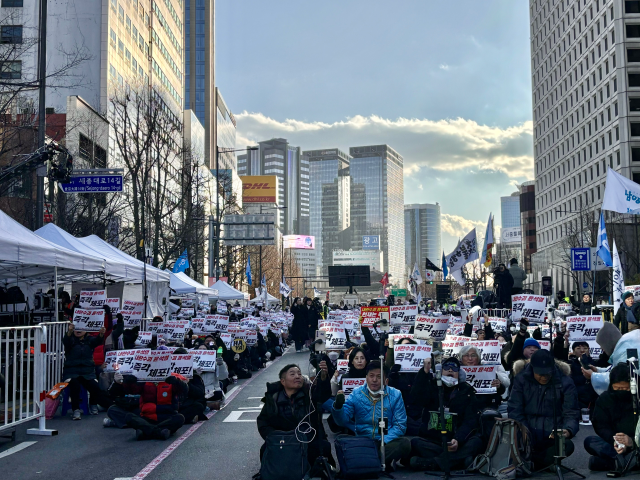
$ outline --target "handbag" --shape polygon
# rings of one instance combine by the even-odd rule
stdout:
[[[309,470],[309,466],[307,454],[307,444],[299,442],[294,431],[289,432],[275,431],[268,435],[265,442],[265,448],[261,460],[261,468],[259,474],[260,480],[301,480]]]
[[[335,440],[335,446],[336,454],[340,467],[340,477],[348,480],[365,479],[378,479],[381,473],[381,463],[376,442],[371,438],[346,435],[338,435]]]

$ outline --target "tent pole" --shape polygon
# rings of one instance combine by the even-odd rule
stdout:
[[[54,266],[54,317],[53,321],[55,322],[59,321],[58,306],[58,287],[57,270],[57,266]]]

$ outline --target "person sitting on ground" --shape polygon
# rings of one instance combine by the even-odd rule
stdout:
[[[364,436],[375,439],[380,446],[381,438],[378,426],[381,415],[380,399],[384,394],[385,415],[387,419],[387,425],[388,432],[385,436],[385,463],[389,469],[393,469],[393,462],[408,458],[411,450],[411,444],[409,439],[405,437],[407,417],[401,393],[397,389],[387,386],[387,378],[385,378],[385,385],[382,385],[382,367],[379,361],[371,361],[366,368],[366,385],[355,388],[346,400],[343,390],[338,391],[332,411],[333,417],[338,425],[342,426],[355,425],[355,436]],[[385,367],[385,377],[388,373]]]
[[[496,378],[492,381],[491,386],[498,390],[495,394],[476,394],[477,403],[479,412],[487,408],[498,409],[502,401],[502,397],[509,387],[510,383],[509,375],[501,365],[495,365]],[[460,350],[459,354],[462,366],[478,366],[482,364],[481,353],[477,347],[470,345],[465,345]]]
[[[265,395],[261,400],[264,405],[257,419],[257,426],[260,436],[266,441],[269,435],[277,431],[294,432],[303,420],[309,422],[310,427],[315,429],[315,437],[307,445],[307,455],[309,464],[313,465],[318,457],[322,456],[326,457],[331,465],[335,465],[331,452],[331,445],[326,439],[326,435],[322,423],[320,404],[324,403],[330,396],[330,390],[329,379],[325,362],[320,362],[320,373],[311,384],[304,378],[299,367],[294,364],[287,365],[280,370],[278,382],[268,383]],[[266,442],[260,449],[260,458],[262,459],[266,446]]]
[[[589,462],[589,469],[595,471],[607,471],[612,470],[625,465],[616,465],[616,459],[621,455],[625,456],[638,448],[634,440],[636,419],[634,413],[632,395],[630,391],[630,378],[629,365],[625,363],[620,363],[611,370],[610,375],[609,389],[597,398],[592,418],[592,423],[597,436],[589,436],[585,438],[584,443],[585,450],[591,455]]]
[[[529,333],[526,331],[529,324],[526,319],[521,319],[519,329],[512,340],[512,346],[505,358],[505,369],[511,371],[516,361],[529,358],[533,353],[532,349],[525,350],[530,347],[535,346],[539,349],[540,347],[536,340],[535,344],[531,342],[525,347],[525,341],[529,339]]]
[[[554,411],[557,426],[562,429],[565,439],[565,449],[567,458],[574,452],[574,446],[570,439],[576,435],[579,429],[580,410],[578,405],[577,392],[574,384],[570,377],[570,369],[567,364],[555,360],[551,352],[544,350],[536,350],[522,372],[516,375],[513,381],[511,394],[508,403],[508,417],[525,425],[531,433],[532,459],[536,470],[553,465],[555,450],[553,435],[554,421]]]
[[[590,382],[583,375],[582,370],[581,357],[585,355],[589,356],[589,344],[584,341],[577,341],[572,343],[570,354],[568,349],[569,341],[569,332],[566,332],[564,336],[559,335],[554,342],[554,356],[558,359],[568,363],[571,369],[571,377],[577,389],[579,405],[581,409],[586,408],[592,413],[598,396]],[[587,360],[592,363],[590,356]]]
[[[80,398],[82,387],[89,393],[89,410],[92,415],[98,415],[98,403],[108,407],[108,402],[99,387],[93,355],[94,349],[104,344],[105,327],[101,328],[98,336],[89,336],[86,331],[75,330],[74,324],[70,323],[67,331],[63,338],[63,344],[65,352],[65,358],[62,378],[69,381],[68,392],[73,412],[72,419],[81,421]]]
[[[638,324],[640,320],[640,303],[634,303],[634,294],[631,292],[625,292],[622,296],[622,302],[616,314],[612,323],[617,327],[623,335],[630,331],[629,324]]]
[[[446,413],[456,414],[453,431],[447,432],[449,465],[452,469],[469,466],[482,447],[482,440],[477,433],[478,423],[477,397],[473,388],[465,380],[465,374],[457,357],[450,357],[442,360],[442,380],[444,391],[443,401]],[[431,370],[431,360],[426,360],[423,367],[418,373],[411,393],[415,403],[422,405],[423,411],[419,437],[411,439],[412,455],[410,466],[416,470],[441,470],[445,468],[442,444],[442,434],[437,422],[434,422],[432,412],[439,412],[439,388]]]

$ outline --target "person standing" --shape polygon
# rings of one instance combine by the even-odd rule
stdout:
[[[291,312],[294,316],[291,327],[290,334],[295,343],[296,352],[300,353],[304,344],[308,337],[308,330],[306,324],[306,317],[301,300],[298,296],[294,301],[294,303],[291,308]]]
[[[523,268],[519,266],[516,258],[512,258],[510,261],[510,267],[509,272],[513,279],[513,286],[511,289],[511,294],[514,295],[521,293],[523,289],[523,283],[526,281],[527,275]]]
[[[514,284],[514,280],[504,264],[502,262],[494,272],[494,283],[496,287],[498,300],[497,308],[501,309],[504,308],[511,308],[511,292]]]

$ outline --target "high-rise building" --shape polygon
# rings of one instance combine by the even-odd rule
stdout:
[[[437,202],[436,204],[412,204],[404,205],[405,262],[410,270],[417,263],[424,277],[425,258],[427,258],[437,266],[440,267],[442,254],[441,243],[441,211],[440,206]]]
[[[532,272],[531,257],[537,250],[536,223],[535,200],[535,181],[530,181],[523,183],[520,187],[520,209],[522,236],[522,254],[523,264],[522,266],[528,274]]]
[[[351,245],[354,250],[362,250],[362,237],[368,235],[380,235],[380,248],[384,254],[384,270],[390,272],[392,284],[403,285],[406,278],[405,269],[404,209],[403,157],[387,145],[350,147],[351,162],[349,167],[351,180]]]
[[[510,196],[500,197],[501,203],[501,224],[502,228],[511,228],[520,227],[520,192],[515,192]]]
[[[205,159],[211,168],[215,168],[215,146],[218,145],[216,138],[217,131],[216,122],[218,116],[217,101],[218,93],[215,87],[215,63],[214,59],[215,27],[215,0],[176,0],[184,6],[184,109],[190,109],[194,111],[198,119],[205,129],[206,141]],[[166,4],[172,0],[162,0]],[[158,0],[154,3],[163,3]]]
[[[530,0],[530,26],[534,135],[536,231],[538,252],[532,255],[534,281],[540,281],[542,275],[552,275],[555,289],[575,290],[576,286],[566,267],[567,232],[576,232],[585,218],[589,227],[597,220],[603,196],[607,169],[611,168],[634,181],[640,176],[640,121],[635,112],[640,101],[640,30],[637,25],[640,18],[640,1],[600,0],[594,1],[574,0],[555,2]]]
[[[309,160],[309,175],[312,180],[309,185],[310,193],[309,209],[310,215],[310,221],[309,234],[315,237],[316,243],[316,259],[318,271],[326,274],[328,265],[333,265],[332,250],[344,246],[341,241],[344,237],[341,233],[349,227],[350,209],[350,180],[348,168],[350,156],[346,153],[336,148],[331,149],[307,151],[303,152],[303,157]]]
[[[286,207],[278,210],[278,221],[283,235],[294,234],[308,234],[309,230],[309,160],[302,156],[300,147],[291,146],[286,139],[277,138],[266,141],[260,142],[256,150],[247,150],[246,154],[238,156],[237,168],[239,176],[250,175],[274,175],[278,177],[278,207]]]

